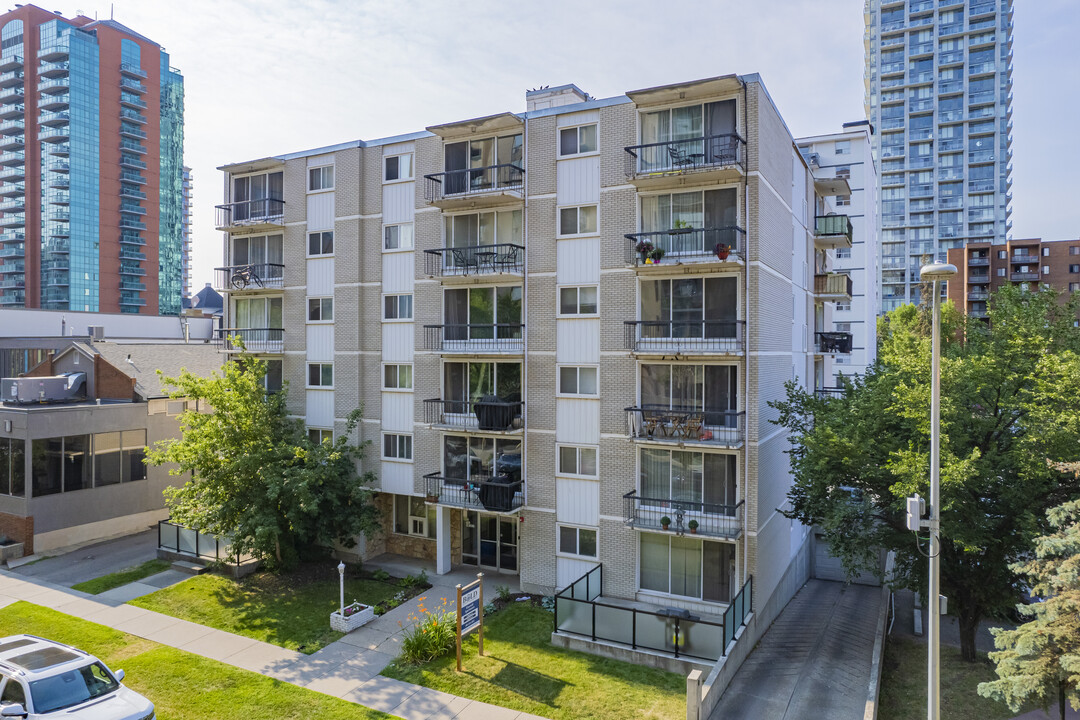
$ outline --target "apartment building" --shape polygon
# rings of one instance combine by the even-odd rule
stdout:
[[[959,273],[955,279],[948,281],[947,296],[970,316],[987,317],[987,303],[991,294],[1007,283],[1025,290],[1036,291],[1044,285],[1065,293],[1080,292],[1080,239],[1045,241],[1037,239],[1010,240],[1003,245],[992,245],[988,243],[970,244],[965,248],[948,251],[948,262],[957,266]]]
[[[920,302],[919,270],[925,263],[945,260],[947,251],[973,243],[1004,243],[1011,228],[1013,0],[865,0],[866,115],[877,130],[874,150],[879,163],[882,260],[882,311],[889,311],[906,302]]]
[[[69,19],[32,5],[21,5],[0,17],[0,308],[22,307],[77,311],[179,315],[182,294],[183,256],[182,227],[183,79],[159,44],[112,20],[96,21],[83,15]]]
[[[817,348],[823,352],[814,372],[815,387],[822,393],[839,392],[839,377],[863,373],[877,358],[876,321],[881,312],[880,279],[882,270],[879,241],[877,192],[878,174],[872,152],[874,128],[866,121],[844,123],[843,132],[800,139],[796,141],[811,169],[818,192],[822,194],[832,193],[835,210],[833,215],[816,218],[818,237],[824,237],[832,224],[839,227],[829,236],[836,239],[833,270],[850,276],[854,282],[851,303],[839,302],[834,304],[831,325],[823,326],[824,315],[815,319],[815,340]]]
[[[191,273],[192,227],[193,178],[191,167],[184,166],[182,170],[182,206],[181,210],[182,228],[181,232],[182,238],[182,295],[185,299],[191,295]]]
[[[365,557],[388,551],[428,559],[440,574],[461,566],[519,575],[523,588],[548,594],[601,567],[604,598],[683,608],[714,618],[753,577],[754,609],[779,608],[807,576],[807,529],[781,515],[790,483],[787,436],[767,402],[784,397],[784,382],[795,378],[809,387],[821,358],[812,330],[833,323],[833,305],[852,303],[852,276],[834,272],[834,247],[852,244],[832,199],[846,186],[817,182],[758,76],[728,75],[594,99],[572,84],[528,92],[526,110],[429,126],[425,131],[224,165],[226,194],[216,220],[227,239],[215,282],[225,295],[225,352],[238,352],[233,337],[270,362],[269,388],[288,380],[290,409],[317,439],[344,432],[347,413],[364,406],[358,439],[371,440],[370,467],[376,472],[385,532],[357,550]]]

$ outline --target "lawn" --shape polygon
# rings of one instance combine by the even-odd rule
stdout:
[[[485,621],[485,657],[478,657],[476,633],[472,634],[463,650],[464,673],[455,672],[455,659],[452,655],[421,666],[393,663],[383,671],[383,675],[473,699],[527,712],[556,720],[667,720],[685,716],[685,678],[678,674],[550,646],[551,612],[523,603],[510,605]]]
[[[34,634],[69,644],[96,655],[113,670],[124,669],[126,673],[124,684],[155,702],[158,720],[294,720],[317,718],[321,720],[389,720],[392,716],[162,645],[28,603],[18,602],[0,610],[0,636],[22,633]]]
[[[879,720],[907,720],[926,716],[927,670],[927,644],[909,638],[889,636],[885,649],[879,708]],[[958,648],[943,645],[941,649],[941,708],[942,720],[1004,720],[1015,716],[1006,705],[979,696],[976,689],[979,683],[996,679],[994,666],[982,652],[975,663],[963,662]]]
[[[74,585],[72,589],[92,594],[99,594],[124,585],[141,580],[169,569],[170,563],[164,560],[154,559],[135,567],[106,575]]]
[[[204,574],[129,602],[139,607],[309,654],[342,637],[329,628],[329,614],[339,607],[339,582],[336,570],[332,565],[320,569],[327,579],[318,579],[310,566],[294,574],[276,575],[262,571],[238,581],[215,574]],[[393,577],[385,581],[346,576],[345,603],[356,600],[372,606],[391,598],[402,589]]]

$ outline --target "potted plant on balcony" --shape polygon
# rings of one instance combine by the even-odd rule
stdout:
[[[687,526],[690,530],[691,534],[696,534],[698,529],[699,525],[698,521],[692,519],[688,522]]]
[[[671,521],[670,517],[666,516],[662,516],[660,520],[661,524],[663,530],[668,530],[670,525]]]
[[[647,263],[648,258],[653,249],[653,244],[646,240],[640,240],[635,247],[635,251],[639,254],[642,265],[643,264]]]
[[[673,227],[669,232],[669,234],[676,235],[681,235],[690,233],[693,228],[690,223],[684,220],[676,220],[673,225]]]
[[[654,264],[659,264],[661,260],[667,252],[663,248],[657,246],[652,249],[649,254],[648,259]]]
[[[716,255],[720,261],[726,261],[730,253],[730,247],[723,243],[718,242],[715,246],[714,251]]]

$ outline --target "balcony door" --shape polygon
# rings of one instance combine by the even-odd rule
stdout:
[[[736,129],[736,104],[734,99],[643,113],[641,117],[641,143],[646,146],[653,145],[652,149],[643,148],[644,152],[640,155],[641,171],[646,172],[654,170],[679,169],[690,165],[711,164],[735,160],[733,136]]]
[[[488,190],[503,186],[520,184],[521,174],[510,168],[496,168],[496,166],[514,165],[521,167],[523,155],[523,138],[520,133],[497,138],[493,137],[445,144],[444,149],[444,193],[448,195]]]
[[[738,368],[731,365],[641,364],[641,407],[652,410],[678,410],[700,412],[704,426],[708,428],[737,428],[738,392]]]
[[[655,235],[649,238],[653,244],[663,248],[668,255],[712,254],[718,242],[732,247],[733,239],[729,233],[717,232],[723,229],[735,227],[738,223],[737,191],[734,187],[714,190],[646,196],[641,198],[642,233],[667,233],[670,229],[689,228],[690,232]]]
[[[644,590],[714,602],[730,602],[732,590],[735,585],[735,546],[728,543],[710,542],[667,534],[641,533],[640,538],[640,587]]]
[[[521,402],[521,363],[472,362],[447,362],[444,366],[443,398],[446,402],[446,413],[470,413],[472,404],[487,396],[496,395],[501,402],[516,403]]]
[[[736,502],[736,459],[734,455],[726,454],[675,451],[657,448],[642,448],[640,458],[640,492],[643,504],[664,507],[673,507],[679,503],[686,515],[701,514],[734,516]]]
[[[281,214],[281,201],[283,197],[283,172],[278,172],[234,178],[233,183],[233,222]],[[278,202],[268,202],[273,200]]]
[[[522,286],[501,286],[491,287],[452,289],[445,290],[444,303],[445,339],[449,341],[488,340],[508,340],[521,338]]]
[[[737,278],[732,275],[706,278],[688,278],[642,281],[641,286],[641,320],[653,326],[655,337],[663,337],[659,332],[666,330],[671,338],[735,338],[737,330],[735,322],[738,310]]]
[[[512,438],[505,439],[475,436],[445,435],[443,446],[443,473],[448,483],[484,482],[496,475],[507,475],[511,481],[516,482],[521,479],[521,440]]]
[[[279,329],[283,327],[281,298],[269,298],[258,297],[254,298],[240,298],[235,301],[234,325],[238,329],[268,329]]]
[[[256,236],[250,237],[242,236],[232,237],[232,266],[238,266],[255,265],[260,272],[266,264],[283,265],[283,248],[282,235],[272,235],[270,236]]]

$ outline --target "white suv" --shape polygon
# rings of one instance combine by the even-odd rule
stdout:
[[[98,658],[64,644],[29,635],[16,635],[0,638],[0,719],[19,718],[26,720],[46,720],[62,716],[66,720],[155,720],[154,706],[150,701],[119,683],[125,675],[122,670],[112,673]]]

